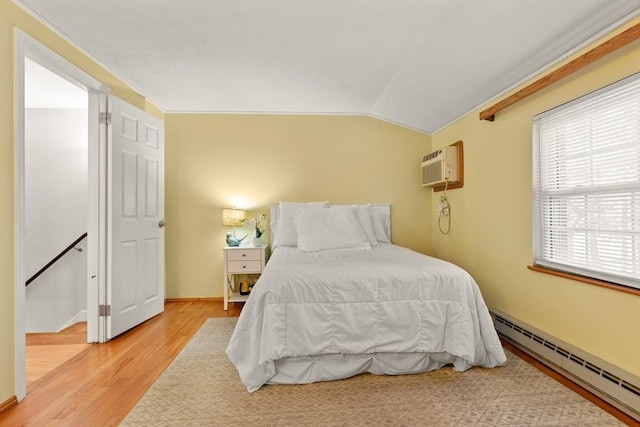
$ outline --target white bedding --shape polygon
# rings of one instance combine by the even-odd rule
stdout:
[[[338,250],[314,252],[303,252],[294,247],[278,247],[273,253],[242,312],[227,349],[227,355],[236,367],[244,384],[251,393],[267,383],[305,383],[343,378],[366,372],[378,374],[396,374],[425,372],[451,363],[459,372],[474,366],[494,367],[504,363],[506,358],[486,306],[476,284],[469,274],[455,265],[390,244],[379,244],[368,250]]]

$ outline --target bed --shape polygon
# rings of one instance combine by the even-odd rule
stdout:
[[[363,373],[399,375],[425,372],[449,365],[460,372],[475,366],[492,367],[502,365],[506,358],[486,306],[476,283],[466,271],[448,262],[423,255],[391,243],[389,205],[330,206],[326,203],[288,205],[282,202],[271,208],[272,253],[240,316],[226,351],[248,392],[254,392],[265,384],[299,384],[348,378]]]

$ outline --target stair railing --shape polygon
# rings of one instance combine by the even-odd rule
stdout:
[[[88,236],[86,231],[72,243],[63,250],[50,261],[42,268],[27,280],[25,286],[27,286],[43,273],[54,264],[67,253],[74,248],[80,252],[83,250],[80,248],[75,248],[75,246]]]

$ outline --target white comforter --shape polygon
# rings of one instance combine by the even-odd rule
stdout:
[[[456,370],[465,370],[473,366],[495,367],[504,363],[506,358],[486,306],[476,284],[469,274],[453,264],[417,253],[408,249],[389,244],[380,244],[369,250],[340,250],[305,253],[289,247],[276,248],[242,312],[227,349],[227,355],[236,367],[243,383],[251,393],[276,376],[276,362],[287,359],[297,360],[302,356],[311,356],[310,363],[322,356],[338,354],[377,356],[392,353],[411,355],[424,354],[441,363],[430,363],[424,370],[434,369],[451,362]],[[393,372],[379,369],[364,369],[376,373],[403,373],[394,368]],[[304,377],[298,382],[311,382],[319,379]],[[331,370],[331,365],[322,367],[324,371]]]

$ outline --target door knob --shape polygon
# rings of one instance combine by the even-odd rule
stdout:
[[[160,228],[166,227],[165,226],[166,224],[164,219],[163,219],[159,221],[158,226]]]

